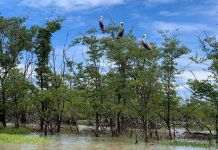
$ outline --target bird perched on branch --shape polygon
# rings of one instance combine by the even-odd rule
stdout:
[[[120,29],[117,35],[117,39],[121,38],[122,36],[123,38],[124,32],[124,22],[120,22]]]
[[[103,21],[103,16],[100,16],[99,25],[101,29],[101,30],[104,34],[105,30],[105,27]]]
[[[146,43],[146,38],[147,38],[146,34],[143,35],[142,44],[145,49],[150,50],[151,48],[150,44],[147,42]]]

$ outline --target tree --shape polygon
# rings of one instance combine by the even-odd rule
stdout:
[[[36,65],[36,69],[35,70],[37,74],[36,76],[37,80],[37,83],[41,91],[50,89],[49,88],[49,81],[51,81],[50,77],[51,71],[49,67],[48,60],[49,62],[49,55],[52,50],[51,42],[52,34],[57,31],[61,29],[61,24],[59,23],[63,20],[60,18],[54,20],[46,22],[46,27],[36,27],[37,32],[35,40],[34,49],[37,59]],[[40,129],[43,130],[44,122],[45,118],[43,113],[40,114],[42,114],[40,117]],[[42,101],[41,102],[41,107],[42,112],[46,111],[45,109],[47,108],[46,104]],[[45,129],[45,133],[46,131],[48,129]]]
[[[1,105],[2,107],[0,108],[2,112],[2,122],[5,128],[6,126],[6,107],[5,109],[7,99],[6,98],[6,94],[4,81],[7,76],[9,71],[15,67],[19,62],[21,58],[21,52],[25,50],[31,50],[32,46],[31,41],[32,43],[32,38],[33,36],[31,30],[26,28],[25,24],[26,18],[15,18],[17,17],[11,18],[5,18],[1,16],[0,17],[0,75],[1,95]]]
[[[148,142],[148,130],[149,120],[152,113],[151,108],[151,101],[154,100],[154,96],[158,89],[159,82],[158,82],[160,75],[158,63],[159,58],[160,60],[160,55],[158,51],[157,47],[153,46],[151,50],[145,50],[144,47],[140,46],[135,41],[135,47],[130,48],[130,53],[129,53],[131,69],[128,71],[130,75],[131,80],[129,84],[135,94],[134,98],[131,102],[129,106],[131,110],[132,109],[136,112],[137,116],[142,123],[142,127],[144,131],[145,141]]]
[[[86,68],[80,67],[79,69],[80,64],[78,64],[78,66],[79,72],[77,73],[82,73],[80,77],[81,78],[77,78],[78,82],[82,83],[86,85],[86,90],[89,96],[89,102],[93,109],[95,113],[95,130],[94,132],[95,136],[99,136],[100,121],[101,107],[102,103],[103,105],[103,97],[104,93],[102,92],[103,86],[102,74],[101,69],[101,60],[103,56],[104,52],[101,46],[100,41],[95,35],[92,35],[96,32],[95,29],[94,29],[87,32],[89,34],[77,39],[73,40],[74,44],[81,44],[88,47],[88,49],[86,53],[89,57],[85,60],[88,64],[84,67]],[[79,77],[79,74],[74,74],[78,77]],[[79,87],[81,87],[81,84],[79,84]]]
[[[164,31],[160,32],[164,40],[160,49],[162,53],[163,59],[161,63],[161,70],[162,78],[161,76],[163,97],[162,97],[161,101],[163,108],[163,114],[158,113],[165,122],[169,133],[169,138],[172,139],[171,128],[173,109],[174,108],[178,105],[178,98],[177,98],[175,89],[176,85],[176,81],[175,79],[176,75],[180,74],[181,72],[182,71],[177,68],[177,64],[176,59],[177,59],[183,55],[188,53],[188,49],[184,46],[179,43],[181,42],[177,39],[176,35],[170,36],[169,36],[167,31]]]
[[[211,76],[207,79],[209,80],[204,80],[200,81],[196,79],[197,80],[190,80],[189,82],[190,86],[193,90],[194,91],[193,95],[203,100],[206,100],[213,104],[214,104],[216,111],[215,116],[215,120],[216,140],[216,144],[218,144],[218,43],[215,36],[209,36],[207,34],[205,38],[200,40],[203,52],[205,52],[206,56],[203,58],[199,58],[199,59],[196,57],[191,60],[193,60],[198,63],[202,63],[205,61],[210,61],[211,64],[209,65],[208,69],[211,73]]]
[[[130,58],[129,54],[131,47],[132,49],[135,45],[135,37],[130,33],[119,39],[115,39],[113,33],[118,29],[114,26],[113,25],[109,26],[111,30],[109,31],[112,33],[110,37],[103,38],[101,41],[103,47],[106,51],[106,55],[109,63],[111,61],[114,66],[108,72],[110,78],[109,79],[112,87],[111,88],[113,87],[112,91],[114,95],[113,99],[113,105],[116,105],[116,111],[117,113],[115,117],[111,118],[111,123],[109,124],[115,124],[116,128],[115,131],[115,135],[118,136],[123,132],[126,127],[125,126],[127,120],[125,115],[125,111],[127,108],[127,106],[129,98],[130,89],[128,85],[128,77],[129,79],[128,69],[130,69]]]
[[[8,100],[7,105],[8,108],[7,111],[9,115],[14,117],[13,118],[15,122],[15,127],[18,128],[20,127],[20,123],[19,123],[21,118],[21,114],[26,108],[26,106],[29,100],[29,93],[30,93],[34,86],[29,82],[24,79],[26,78],[23,78],[23,74],[18,70],[20,69],[11,69],[8,73],[8,74],[4,81],[5,86],[6,96]]]

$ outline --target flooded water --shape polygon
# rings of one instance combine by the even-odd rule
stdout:
[[[134,143],[135,142],[128,139],[116,138],[104,138],[86,137],[80,136],[66,135],[62,135],[60,136],[56,136],[52,138],[52,142],[49,144],[34,145],[26,144],[0,144],[0,150],[204,150],[204,148],[183,147],[179,146],[167,146],[156,144],[146,144],[140,141],[138,145],[134,144]],[[212,150],[216,150],[213,148],[209,149]]]

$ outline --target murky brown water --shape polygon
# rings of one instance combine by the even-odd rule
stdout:
[[[57,136],[52,138],[52,142],[49,144],[34,145],[22,144],[0,144],[0,150],[204,150],[204,148],[183,147],[175,146],[177,147],[171,146],[166,146],[155,144],[146,144],[142,142],[136,145],[135,146],[134,141],[118,138],[105,138],[85,137],[80,136],[64,135],[60,135],[62,136]],[[211,150],[216,150],[213,148],[211,148]]]

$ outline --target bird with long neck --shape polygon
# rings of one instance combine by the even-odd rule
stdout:
[[[123,38],[124,32],[124,22],[120,22],[120,29],[117,35],[117,39],[121,38],[122,36]]]
[[[144,34],[142,40],[142,44],[145,49],[150,50],[151,48],[150,44],[147,42],[146,43],[146,38],[147,38],[146,34]]]
[[[105,32],[105,29],[103,21],[103,16],[100,16],[99,25],[101,29],[102,32]]]

